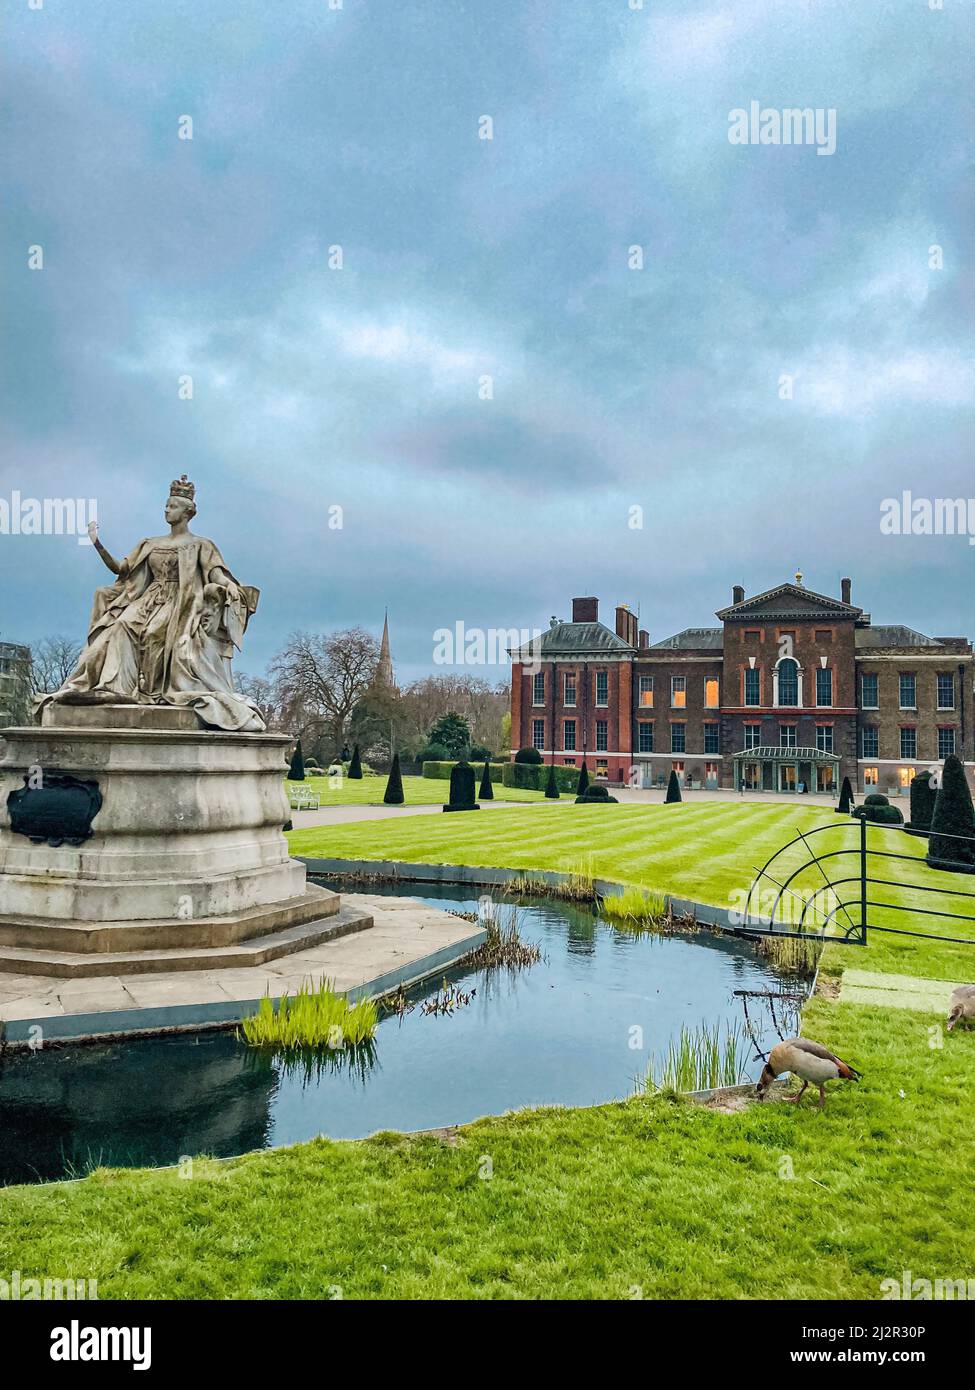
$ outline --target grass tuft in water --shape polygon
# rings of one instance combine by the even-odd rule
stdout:
[[[574,859],[560,862],[558,872],[562,877],[552,883],[529,872],[509,881],[505,886],[505,891],[513,895],[528,896],[546,896],[571,901],[592,902],[596,899],[595,880],[591,853]]]
[[[747,1080],[748,1039],[739,1027],[727,1028],[722,1036],[721,1025],[704,1023],[693,1029],[682,1026],[679,1038],[670,1042],[666,1056],[662,1059],[652,1059],[646,1075],[645,1088],[649,1093],[670,1090],[689,1092],[737,1085]]]
[[[600,902],[600,914],[618,926],[629,928],[643,928],[661,925],[668,917],[668,905],[666,895],[659,892],[649,892],[632,885],[624,888],[621,893],[605,896]]]
[[[351,1005],[345,995],[334,991],[330,981],[322,977],[316,990],[309,981],[302,984],[295,995],[282,997],[276,1010],[269,996],[262,998],[256,1014],[241,1021],[241,1030],[246,1041],[253,1046],[291,1049],[313,1047],[343,1048],[356,1046],[374,1037],[378,1021],[377,1006],[371,998],[363,998]]]
[[[814,974],[824,947],[823,939],[814,936],[802,937],[780,937],[771,935],[759,937],[757,944],[757,951],[779,969],[802,976],[810,976]]]
[[[521,935],[526,913],[513,904],[505,903],[493,906],[488,916],[474,918],[486,925],[487,935],[485,941],[460,962],[463,966],[478,969],[491,969],[506,968],[510,970],[531,966],[539,962],[542,956],[541,948],[532,942],[526,942]]]

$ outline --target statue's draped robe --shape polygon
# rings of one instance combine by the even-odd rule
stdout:
[[[117,583],[96,590],[88,642],[74,672],[57,693],[43,697],[41,704],[54,700],[75,703],[153,703],[192,707],[209,728],[260,733],[266,726],[254,703],[234,690],[230,663],[234,648],[239,648],[250,615],[256,610],[259,592],[234,579],[213,541],[193,535],[175,546],[160,538],[142,540],[121,564]],[[240,599],[230,602],[225,580],[229,577],[240,591]]]

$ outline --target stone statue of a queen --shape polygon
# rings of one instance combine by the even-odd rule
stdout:
[[[258,603],[259,591],[236,581],[214,542],[189,532],[189,522],[196,515],[195,488],[185,475],[172,483],[164,514],[170,534],[141,540],[122,562],[116,562],[97,537],[97,522],[88,526],[91,539],[106,566],[118,577],[115,583],[96,590],[87,644],[72,675],[58,691],[40,698],[38,713],[48,703],[99,704],[157,704],[192,708],[206,727],[241,732],[263,732],[266,725],[255,704],[234,689],[230,660]]]

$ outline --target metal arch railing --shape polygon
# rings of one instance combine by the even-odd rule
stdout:
[[[848,944],[866,945],[868,930],[961,944],[975,945],[975,937],[953,937],[882,925],[870,920],[870,909],[963,921],[975,927],[975,915],[919,905],[916,901],[907,904],[876,900],[870,893],[870,887],[908,889],[914,894],[929,894],[952,899],[966,899],[975,905],[975,891],[908,882],[869,874],[869,856],[889,860],[901,860],[919,866],[918,856],[900,853],[891,848],[871,848],[868,844],[868,830],[904,834],[904,828],[869,822],[860,817],[858,844],[818,854],[808,842],[815,836],[837,830],[848,831],[852,828],[849,820],[827,824],[806,832],[798,831],[795,837],[773,853],[754,877],[747,896],[742,925],[747,934],[807,938],[812,935],[824,938],[842,912],[847,922],[842,935],[832,935],[828,938]],[[769,871],[777,859],[801,843],[809,856],[780,880]],[[792,886],[798,877],[814,866],[819,869],[824,885],[811,896],[797,893]],[[824,867],[829,861],[856,855],[858,873],[831,880]],[[783,899],[789,896],[802,903],[794,931],[776,922]],[[757,895],[765,881],[774,885],[777,891],[769,913],[753,913]],[[824,891],[838,901],[826,912],[816,900]],[[858,886],[857,896],[841,897],[838,890],[853,884]],[[975,837],[946,834],[939,837],[975,844]],[[810,911],[823,919],[814,930],[806,922]]]

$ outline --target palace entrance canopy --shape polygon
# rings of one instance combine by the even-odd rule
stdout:
[[[833,793],[837,790],[839,781],[839,757],[836,753],[823,751],[813,747],[781,747],[773,745],[762,745],[734,754],[734,785],[736,790],[759,790],[783,792],[816,791]]]

